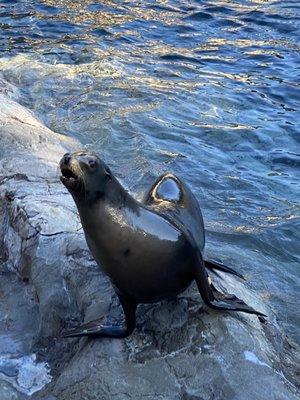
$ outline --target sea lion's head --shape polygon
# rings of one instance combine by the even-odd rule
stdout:
[[[104,198],[108,183],[113,179],[110,169],[107,166],[96,154],[86,151],[79,151],[71,154],[67,153],[61,158],[60,165],[61,175],[60,179],[76,201],[85,202],[89,203],[99,199]]]

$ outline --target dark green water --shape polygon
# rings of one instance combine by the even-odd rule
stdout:
[[[0,1],[0,73],[20,90],[22,104],[32,109],[51,129],[80,139],[82,143],[98,151],[127,186],[135,193],[140,193],[160,172],[169,170],[184,178],[189,184],[201,203],[207,230],[207,254],[233,266],[248,276],[248,284],[262,295],[272,306],[280,323],[292,337],[299,340],[299,162],[300,48],[300,1],[294,1],[101,1],[22,1]]]

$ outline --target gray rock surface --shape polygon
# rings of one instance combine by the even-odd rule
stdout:
[[[216,282],[220,287],[240,296],[253,306],[269,315],[268,323],[262,325],[255,316],[214,312],[204,307],[195,287],[191,288],[178,299],[160,304],[140,306],[138,310],[138,326],[133,335],[124,340],[61,339],[59,335],[62,329],[83,320],[87,321],[109,313],[111,319],[121,319],[121,311],[108,281],[94,262],[87,248],[76,209],[70,196],[59,181],[57,166],[59,159],[67,151],[79,148],[81,144],[74,140],[50,131],[27,110],[5,95],[0,93],[0,270],[1,276],[0,289],[1,309],[0,332],[0,398],[5,400],[31,398],[42,400],[157,399],[206,400],[210,399],[265,400],[290,400],[299,398],[296,386],[296,349],[278,329],[273,313],[257,294],[251,292],[244,283],[227,276]]]

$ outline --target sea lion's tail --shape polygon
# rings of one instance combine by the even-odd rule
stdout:
[[[246,280],[244,276],[236,271],[232,268],[220,263],[213,261],[204,260],[205,266],[208,269],[215,273],[215,270],[231,274],[236,276],[244,280]]]

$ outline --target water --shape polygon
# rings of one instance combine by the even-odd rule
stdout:
[[[232,266],[248,276],[248,284],[270,303],[277,315],[280,324],[290,336],[299,341],[299,233],[299,151],[300,59],[299,55],[300,1],[177,1],[173,0],[143,1],[82,1],[77,3],[71,0],[17,1],[2,0],[0,4],[0,70],[5,79],[18,87],[22,104],[30,108],[53,130],[79,138],[83,144],[99,152],[129,189],[138,194],[162,171],[171,171],[186,179],[201,203],[207,231],[207,254]]]

